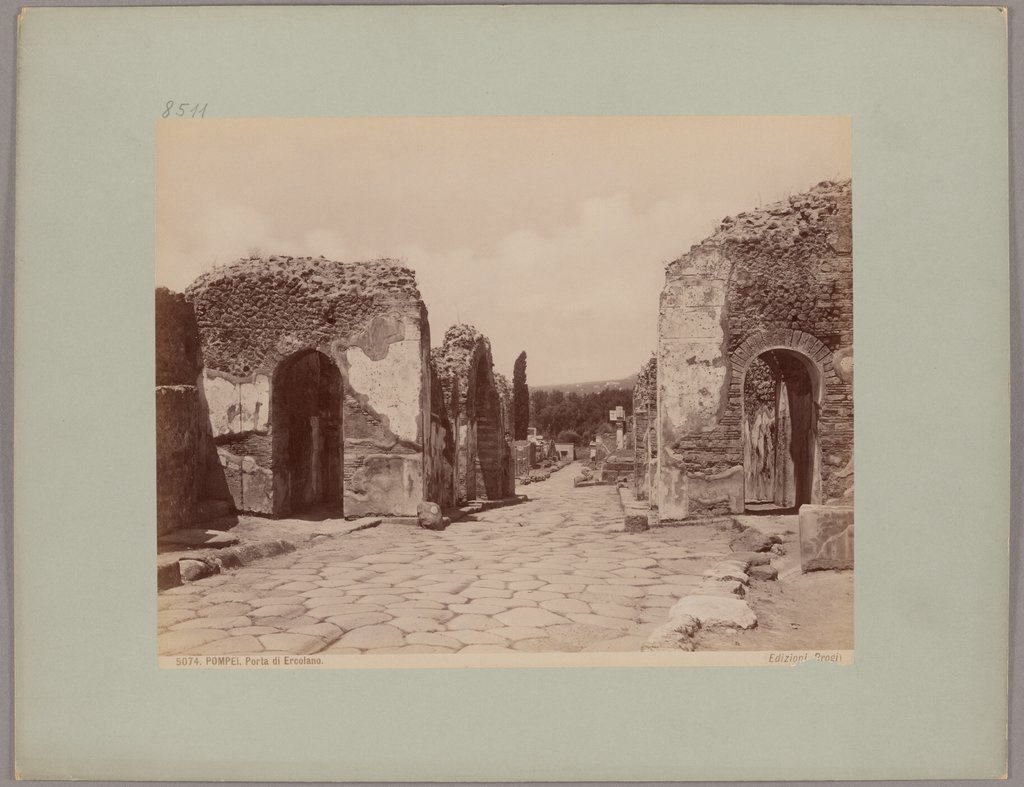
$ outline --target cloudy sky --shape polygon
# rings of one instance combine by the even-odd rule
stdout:
[[[823,180],[851,176],[850,124],[846,117],[720,118],[696,117],[513,118],[398,118],[160,121],[157,134],[156,283],[180,291],[205,270],[251,253],[325,257],[344,261],[396,257],[416,271],[436,346],[454,321],[470,322],[491,338],[497,370],[510,376],[515,356],[526,350],[530,383],[544,384],[621,378],[637,370],[655,347],[658,302],[665,264],[714,231],[722,218],[806,189]]]

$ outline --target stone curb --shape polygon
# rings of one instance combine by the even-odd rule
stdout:
[[[453,522],[458,521],[467,516],[528,501],[530,497],[518,494],[498,500],[478,500],[456,509],[445,513]]]
[[[241,567],[262,558],[274,556],[296,550],[295,545],[290,542],[279,540],[259,541],[218,550],[198,550],[186,556],[161,563],[157,565],[157,580],[158,590],[163,590],[219,573],[222,569]]]
[[[747,573],[755,557],[736,553],[715,564],[706,571],[701,585],[693,592],[681,598],[669,611],[669,620],[653,631],[640,649],[643,651],[681,650],[694,651],[693,638],[700,629],[729,628],[750,629],[757,625],[756,615],[744,599],[750,578]]]
[[[696,516],[682,519],[660,519],[655,523],[660,527],[686,527],[702,525],[709,526],[729,526],[734,524],[736,519],[731,515],[722,515],[724,516],[701,517]]]
[[[422,529],[435,530],[442,530],[452,523],[462,520],[466,517],[486,511],[528,501],[529,497],[524,494],[519,494],[497,500],[478,500],[457,508],[443,510],[443,518],[450,521],[442,528],[425,527]],[[398,524],[422,527],[419,516],[384,516],[380,521],[389,524]]]
[[[219,573],[223,570],[249,565],[258,560],[294,551],[298,548],[294,543],[280,539],[272,539],[241,544],[220,549],[204,549],[191,552],[187,555],[157,563],[157,590],[164,590]],[[311,539],[340,536],[379,525],[383,521],[379,518],[363,518],[335,526],[321,526],[311,531]]]
[[[612,486],[614,482],[608,481],[603,481],[595,479],[576,480],[581,477],[577,477],[574,481],[573,488],[581,488],[597,486]]]

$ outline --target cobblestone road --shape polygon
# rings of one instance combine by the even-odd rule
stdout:
[[[537,651],[638,651],[652,629],[667,619],[668,607],[699,584],[703,572],[728,550],[730,534],[709,526],[666,528],[635,535],[622,532],[623,520],[617,492],[610,486],[571,487],[578,467],[571,464],[544,482],[522,488],[530,501],[486,512],[436,533],[407,525],[385,524],[159,593],[158,602],[158,648],[160,655],[282,654],[429,653]]]

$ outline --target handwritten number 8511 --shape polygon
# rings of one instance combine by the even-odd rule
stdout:
[[[172,101],[167,101],[165,108],[162,114],[162,118],[177,117],[183,117],[187,115],[193,118],[200,117],[205,117],[205,112],[207,108],[207,104],[189,103],[185,102],[179,103]]]

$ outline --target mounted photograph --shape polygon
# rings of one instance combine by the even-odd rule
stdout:
[[[805,661],[852,664],[854,643],[853,198],[850,118],[837,116],[425,117],[211,119],[200,117],[156,121],[156,393],[156,650],[162,667],[444,667],[789,665]]]

